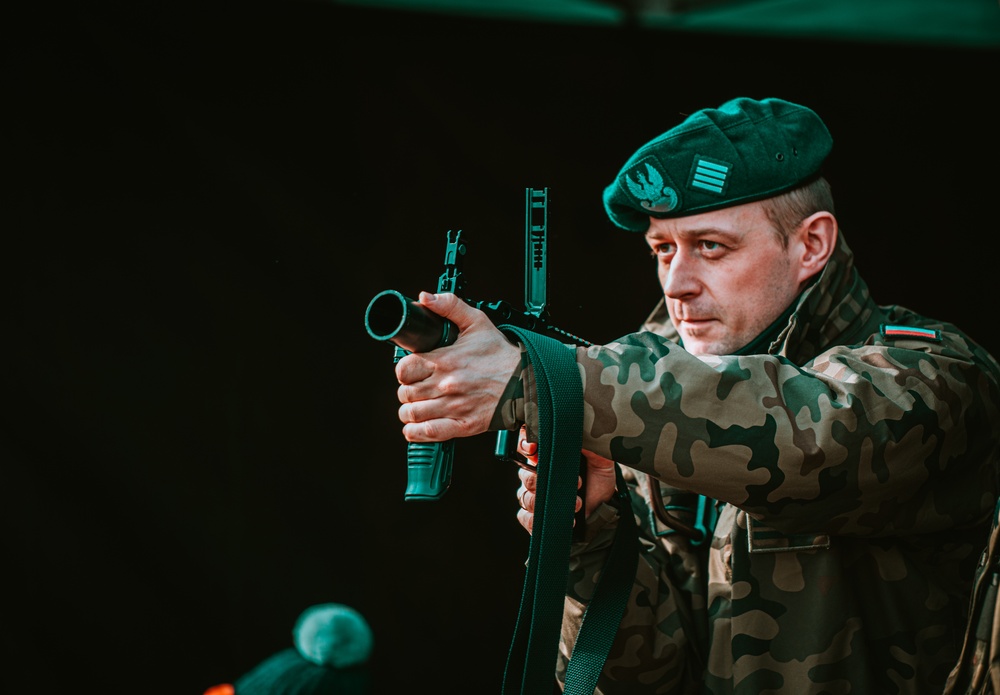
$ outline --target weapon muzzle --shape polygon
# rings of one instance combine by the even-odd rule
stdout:
[[[386,290],[379,293],[370,301],[365,314],[365,327],[370,336],[378,341],[388,341],[409,352],[425,352],[454,343],[458,334],[457,326],[452,322],[441,317],[428,310],[416,301],[394,290]]]

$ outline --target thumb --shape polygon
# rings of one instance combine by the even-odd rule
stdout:
[[[587,462],[586,482],[584,496],[584,505],[585,513],[588,517],[600,503],[609,501],[614,494],[617,486],[617,481],[614,461],[610,460],[588,450],[583,449],[582,453]]]
[[[422,291],[419,295],[418,302],[434,313],[455,323],[460,332],[472,325],[476,319],[478,311],[453,293],[442,293],[434,294]]]

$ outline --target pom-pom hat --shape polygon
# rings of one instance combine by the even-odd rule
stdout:
[[[362,614],[346,605],[334,603],[312,605],[300,614],[292,630],[293,646],[283,649],[267,658],[232,683],[225,683],[208,688],[202,695],[368,695],[373,689],[369,660],[373,645],[372,630]]]
[[[822,119],[809,108],[776,98],[757,100],[741,97],[726,102],[717,108],[698,110],[682,122],[639,148],[626,163],[603,195],[605,209],[614,225],[630,231],[646,232],[650,217],[665,218],[685,216],[755,201],[785,192],[817,176],[832,147],[832,138]]]
[[[293,646],[274,654],[235,682],[235,695],[360,695],[370,692],[369,672],[366,666],[373,646],[372,632],[367,622],[359,612],[343,604],[328,603],[311,606],[301,613],[292,630]]]

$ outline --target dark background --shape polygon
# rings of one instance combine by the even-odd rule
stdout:
[[[2,264],[0,474],[4,598],[0,605],[0,692],[190,694],[232,680],[290,642],[290,629],[300,611],[315,602],[346,602],[366,615],[374,631],[377,692],[499,690],[520,599],[529,538],[515,522],[516,467],[493,460],[491,436],[458,441],[453,486],[439,503],[403,502],[406,474],[390,347],[367,336],[362,318],[369,299],[385,288],[414,294],[437,286],[447,230],[462,229],[470,245],[465,264],[469,297],[523,301],[524,187],[550,187],[549,306],[558,326],[599,343],[635,329],[659,294],[640,237],[615,230],[603,214],[600,193],[632,151],[691,112],[737,96],[777,96],[809,105],[824,117],[836,141],[828,170],[843,227],[876,298],[954,321],[999,353],[997,271],[997,49],[703,34],[398,12],[307,2],[41,5],[7,27],[4,84],[6,196]]]

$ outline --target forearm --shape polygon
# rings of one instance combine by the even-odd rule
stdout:
[[[964,434],[989,417],[991,391],[985,387],[972,398],[950,400],[944,384],[934,391],[935,375],[948,373],[956,392],[967,393],[961,381],[990,385],[974,362],[949,355],[936,356],[936,369],[928,376],[919,366],[932,358],[919,351],[892,350],[876,345],[859,348],[834,348],[804,367],[770,355],[698,358],[652,334],[636,333],[608,345],[576,350],[585,387],[583,447],[677,487],[733,504],[785,533],[819,532],[864,535],[936,531],[977,521],[993,511],[990,494],[955,505],[955,495],[979,487],[993,493],[989,452],[967,446],[982,441]],[[862,500],[878,501],[887,514],[871,515]],[[870,460],[872,464],[858,468],[858,460]],[[947,433],[941,424],[952,423]]]

